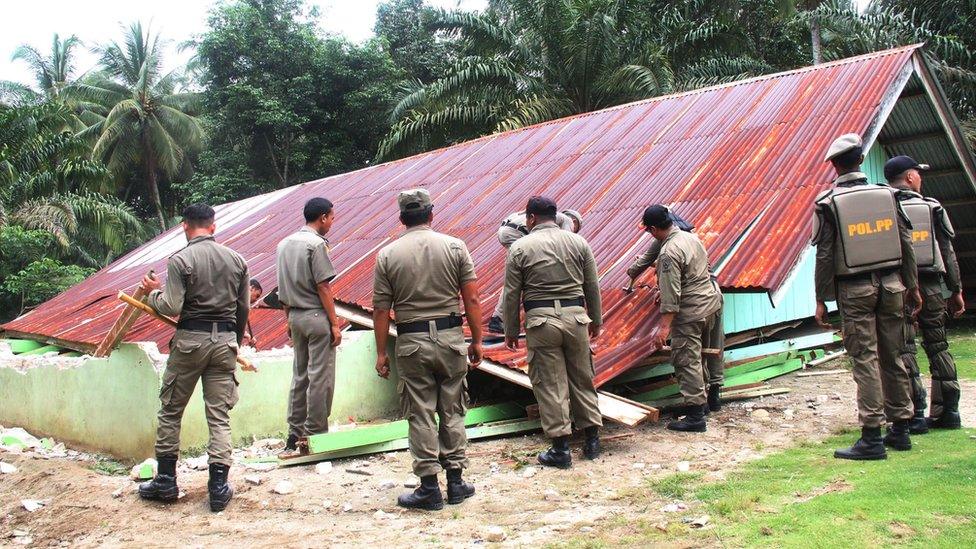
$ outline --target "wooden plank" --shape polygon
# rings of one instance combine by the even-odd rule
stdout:
[[[405,437],[397,440],[321,453],[314,453],[280,460],[279,464],[284,467],[323,461],[406,449],[409,443]],[[530,432],[541,428],[540,419],[521,419],[520,420],[499,422],[474,426],[466,428],[467,438],[471,440],[481,439],[517,433]]]
[[[598,391],[598,405],[603,416],[608,419],[633,427],[645,421],[657,419],[657,410],[603,391]],[[484,358],[477,370],[481,371],[522,387],[531,389],[531,382],[527,374]],[[337,314],[352,323],[361,325],[373,329],[373,321],[371,316],[362,311],[344,304],[336,303],[336,310]],[[389,330],[390,335],[396,336],[395,326],[391,323]]]
[[[833,370],[817,371],[809,372],[805,372],[797,374],[797,377],[803,378],[810,377],[833,375],[848,373],[848,370],[844,369],[837,369]]]
[[[811,361],[806,364],[806,368],[815,367],[846,355],[847,351],[844,349],[833,353],[827,354],[820,358]]]
[[[726,385],[732,386],[768,380],[777,377],[802,369],[804,362],[800,359],[791,359],[785,363],[734,376],[725,380]]]
[[[337,431],[315,435],[308,437],[309,453],[321,453],[362,446],[381,443],[406,437],[408,430],[408,423],[405,419],[376,425],[366,425],[353,429]],[[470,409],[465,416],[465,426],[471,426],[483,423],[501,421],[525,416],[525,407],[512,403],[503,403]]]
[[[106,357],[119,345],[126,334],[131,328],[143,311],[127,304],[117,320],[97,346],[93,355],[97,357]],[[148,294],[140,284],[132,294],[132,298],[139,301],[143,301]]]
[[[722,397],[723,402],[739,401],[766,396],[789,393],[792,389],[785,387],[765,387],[760,389],[750,388],[739,391],[723,392]],[[668,409],[682,404],[683,400],[680,396],[678,397],[669,398],[648,402],[660,409]]]
[[[55,345],[62,348],[70,349],[87,354],[93,353],[96,345],[82,342],[68,340],[31,333],[14,330],[4,330],[3,333],[6,337],[10,337],[22,339],[28,339],[40,342],[46,345]]]

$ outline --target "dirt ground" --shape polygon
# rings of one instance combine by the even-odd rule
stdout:
[[[226,511],[214,515],[207,506],[206,471],[183,472],[178,480],[186,496],[173,505],[142,502],[135,492],[135,483],[126,477],[104,475],[91,470],[92,463],[0,453],[0,458],[18,467],[18,472],[0,476],[0,546],[29,543],[33,546],[138,546],[143,547],[202,546],[439,546],[456,547],[486,545],[490,527],[502,528],[507,546],[541,546],[585,535],[602,521],[628,521],[640,518],[652,522],[681,519],[663,509],[678,502],[662,498],[648,488],[648,481],[673,474],[687,463],[688,470],[719,480],[740,462],[753,460],[803,440],[818,440],[856,423],[852,376],[845,374],[816,377],[785,376],[771,385],[792,387],[792,393],[729,404],[710,418],[707,434],[669,433],[660,422],[632,430],[612,425],[605,430],[604,455],[593,463],[580,457],[578,440],[573,444],[574,468],[564,471],[534,467],[534,454],[547,447],[541,434],[473,443],[468,447],[471,464],[466,476],[478,489],[475,498],[434,513],[400,510],[394,502],[410,475],[411,458],[406,451],[364,458],[335,461],[333,471],[318,475],[313,465],[257,473],[237,468],[231,471],[237,494]],[[964,423],[976,423],[976,402],[965,398]],[[48,500],[46,506],[31,513],[23,508],[21,499]],[[294,484],[295,491],[285,496],[271,491],[282,479]],[[976,394],[976,382],[964,382],[964,394]],[[263,480],[258,486],[247,484],[243,477],[256,475]],[[347,472],[349,468],[365,469],[369,476]]]

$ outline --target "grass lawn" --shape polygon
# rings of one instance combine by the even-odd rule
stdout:
[[[684,498],[685,502],[698,500],[702,504],[682,514],[671,514],[665,531],[642,521],[600,525],[591,537],[572,540],[570,546],[666,545],[691,546],[848,547],[910,546],[915,547],[975,547],[976,539],[976,430],[966,429],[913,437],[914,449],[909,452],[890,452],[886,462],[854,462],[833,459],[832,449],[849,445],[857,436],[851,432],[820,443],[808,443],[742,466],[720,482],[708,482],[693,474],[679,474],[650,482],[646,489],[664,498]],[[682,516],[695,517],[708,514],[713,525],[703,530],[690,530],[681,520]]]
[[[976,379],[976,323],[971,318],[955,323],[950,330],[948,339],[950,347],[950,352],[954,357],[959,377],[966,379]],[[929,362],[920,344],[921,338],[919,333],[917,358],[921,372],[927,376],[929,372]]]

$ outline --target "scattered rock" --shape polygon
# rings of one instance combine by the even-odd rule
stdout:
[[[420,479],[414,475],[409,475],[405,480],[403,484],[404,487],[410,489],[418,487],[420,482]]]
[[[120,486],[117,490],[112,493],[112,497],[116,499],[121,498],[125,492],[126,486],[124,485]]]
[[[582,533],[588,533],[594,531],[593,527],[589,526],[583,526],[578,529]]]
[[[328,461],[317,463],[315,467],[315,472],[320,475],[326,475],[330,473],[333,469],[332,463]]]
[[[352,511],[353,507],[352,503],[347,502],[342,505],[342,508],[343,512],[348,512]]]
[[[709,523],[710,519],[709,515],[704,515],[693,519],[690,523],[691,528],[701,528],[705,526]]]
[[[522,472],[522,477],[527,479],[535,476],[538,472],[538,468],[529,466],[531,467],[525,467]]]
[[[21,503],[25,510],[32,513],[44,507],[45,502],[40,500],[26,499],[22,499]]]
[[[504,530],[499,526],[489,526],[486,531],[485,536],[484,536],[487,541],[495,543],[501,542],[505,540],[507,536]]]
[[[491,475],[498,474],[500,471],[500,467],[498,463],[496,462],[491,462],[489,466],[489,471]]]
[[[25,530],[15,529],[11,531],[10,537],[24,537],[29,535],[29,531]]]
[[[375,519],[380,520],[386,519],[391,517],[391,515],[381,510],[377,510],[373,515],[374,520]]]
[[[642,470],[647,466],[645,465],[647,464],[638,462],[639,463],[634,463],[632,466],[633,469],[638,470]]]
[[[560,494],[557,490],[549,488],[544,494],[544,499],[547,501],[558,501],[562,498]]]
[[[272,491],[277,494],[282,495],[292,494],[295,490],[294,484],[292,482],[285,480],[281,480],[273,487]]]
[[[209,456],[206,454],[204,454],[195,458],[187,458],[185,461],[186,464],[190,469],[199,471],[208,470],[209,466]]]
[[[687,461],[682,461],[677,463],[677,467],[676,467],[679,472],[688,472],[690,469],[690,463]]]
[[[17,469],[14,465],[4,462],[0,462],[0,474],[11,474],[16,473]]]
[[[246,483],[255,486],[260,486],[263,482],[263,478],[257,475],[245,475],[244,479]]]
[[[398,486],[397,481],[390,479],[385,479],[379,483],[379,490],[389,490],[394,488]]]
[[[152,479],[156,474],[158,465],[155,459],[149,458],[143,462],[134,466],[130,472],[130,477],[135,481]]]
[[[788,420],[792,420],[794,418],[795,412],[793,409],[789,408],[783,411],[784,419]]]
[[[761,421],[767,421],[770,417],[770,413],[765,409],[759,408],[752,411],[751,416],[755,419]]]
[[[14,542],[15,544],[27,546],[33,544],[33,538],[30,536],[24,536],[20,537],[14,537]]]
[[[656,463],[654,465],[653,463],[650,467],[651,470],[659,470],[661,469],[661,465]]]
[[[254,442],[253,447],[262,449],[273,450],[283,449],[285,445],[285,441],[281,439],[277,438],[267,438],[265,439],[260,439]]]
[[[323,508],[328,509],[332,507],[333,506],[333,502],[332,501],[327,499],[328,500],[323,500],[322,505]]]
[[[817,395],[816,398],[816,403],[820,404],[824,404],[828,402],[831,398],[827,395]]]
[[[660,531],[664,533],[667,533],[668,529],[668,522],[666,521],[662,521],[655,524],[655,528]]]

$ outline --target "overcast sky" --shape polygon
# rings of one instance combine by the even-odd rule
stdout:
[[[208,0],[0,0],[0,80],[12,80],[33,84],[30,72],[23,62],[9,59],[15,48],[24,42],[38,48],[45,56],[49,55],[53,33],[58,33],[63,38],[75,34],[88,46],[119,39],[121,35],[121,25],[138,20],[148,24],[170,42],[165,51],[165,63],[167,71],[183,64],[192,52],[177,53],[175,45],[205,30],[208,11],[216,2]],[[379,0],[308,0],[309,4],[318,5],[320,13],[320,24],[326,31],[343,35],[356,42],[370,38]],[[427,0],[428,4],[444,8],[483,9],[488,0]],[[96,64],[96,58],[86,48],[79,52],[78,75],[90,69]]]

